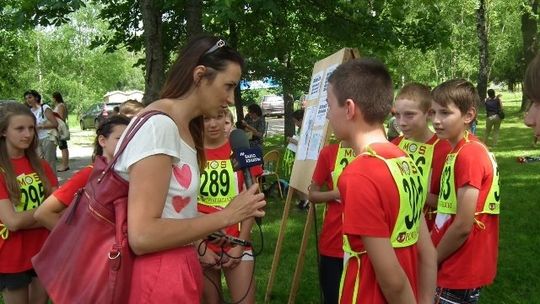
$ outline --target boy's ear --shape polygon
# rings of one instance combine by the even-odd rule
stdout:
[[[348,120],[352,120],[350,119],[354,118],[357,107],[353,100],[351,99],[346,99],[345,101],[346,115],[346,119]]]
[[[476,116],[476,109],[475,107],[471,107],[463,116],[464,118],[464,122],[468,124],[472,122]]]

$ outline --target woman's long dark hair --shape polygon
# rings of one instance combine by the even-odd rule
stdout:
[[[181,51],[178,58],[169,71],[167,78],[161,92],[161,98],[178,98],[187,93],[194,83],[193,78],[193,71],[197,65],[203,65],[209,68],[205,77],[211,81],[216,77],[216,72],[225,70],[230,62],[238,63],[242,69],[244,65],[244,61],[241,55],[237,51],[226,45],[211,50],[221,38],[209,36],[200,36],[191,40]],[[204,168],[205,163],[204,148],[204,139],[203,135],[204,129],[204,123],[202,115],[192,119],[189,124],[190,133],[193,138],[197,152],[198,163],[200,168]]]
[[[63,97],[62,96],[60,92],[54,92],[52,95],[52,96],[58,104],[59,103],[64,103]]]
[[[7,150],[7,145],[5,136],[0,136],[0,174],[4,175],[4,178],[9,195],[10,200],[14,205],[18,205],[20,203],[21,193],[18,181]],[[36,151],[38,144],[37,132],[34,132],[34,136],[30,145],[25,151],[25,155],[29,161],[32,168],[38,175],[42,183],[45,190],[45,197],[48,197],[52,192],[51,183],[45,173],[41,160]],[[0,105],[0,134],[3,134],[9,126],[10,121],[13,116],[24,115],[32,118],[34,122],[34,128],[36,124],[36,119],[29,108],[22,104],[14,102],[11,102]]]

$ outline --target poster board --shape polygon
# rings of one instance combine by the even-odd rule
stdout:
[[[319,153],[323,146],[328,142],[331,132],[326,116],[328,108],[327,98],[328,90],[328,78],[337,67],[342,63],[360,56],[357,49],[347,48],[343,48],[337,52],[315,63],[312,74],[307,99],[296,155],[292,170],[289,184],[293,188],[303,193],[307,194],[309,185],[311,184],[311,177],[314,172]]]

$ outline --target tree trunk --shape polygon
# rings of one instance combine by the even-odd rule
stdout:
[[[162,2],[153,0],[138,0],[142,15],[145,43],[146,60],[145,65],[145,93],[143,99],[143,103],[147,105],[159,98],[159,93],[164,80],[164,55],[162,39],[162,14],[161,10],[162,6]]]
[[[235,105],[237,121],[241,121],[244,119],[244,115],[243,104],[241,94],[240,84],[239,83],[235,90]],[[230,33],[228,42],[231,47],[235,49],[237,49],[238,45],[238,34],[237,27],[236,23],[232,20],[229,20],[229,33]]]
[[[523,52],[524,66],[525,68],[534,57],[538,49],[537,28],[538,27],[536,15],[538,14],[538,8],[539,0],[527,0],[522,12],[521,21],[521,29],[524,54]],[[528,100],[524,94],[522,97],[521,111],[525,111],[527,106]]]
[[[186,22],[186,28],[188,40],[198,35],[203,33],[202,22],[202,0],[186,0],[185,4]]]
[[[479,0],[479,7],[476,11],[477,21],[477,35],[479,39],[479,64],[478,79],[477,88],[479,96],[481,101],[484,101],[486,97],[489,69],[489,60],[488,37],[487,29],[486,12],[486,0]]]
[[[295,135],[295,127],[294,122],[292,118],[292,114],[294,110],[294,102],[292,86],[291,85],[293,81],[290,76],[295,72],[292,70],[291,57],[290,50],[286,53],[285,61],[285,76],[282,82],[283,93],[284,105],[284,138],[285,144],[287,141],[287,137]]]

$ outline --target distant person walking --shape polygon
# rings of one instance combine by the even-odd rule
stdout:
[[[524,117],[524,121],[525,125],[533,129],[535,138],[535,144],[537,138],[540,137],[540,53],[538,53],[534,59],[528,65],[523,83],[523,92],[527,97],[530,101],[530,107],[528,111]]]
[[[55,106],[53,111],[57,114],[59,118],[63,120],[67,126],[68,122],[67,120],[68,118],[68,110],[66,105],[60,92],[54,92],[52,95]],[[62,155],[61,166],[58,170],[58,172],[62,172],[66,171],[70,169],[69,164],[69,152],[67,142],[67,140],[59,139],[58,142],[58,147],[61,151]]]
[[[56,158],[57,134],[56,130],[58,123],[52,109],[47,105],[41,103],[41,96],[36,90],[29,90],[24,93],[24,97],[27,104],[36,118],[37,123],[36,126],[39,142],[38,149],[38,154],[42,159],[46,160],[53,170],[53,172],[56,172]]]
[[[492,140],[492,144],[494,147],[497,143],[498,136],[502,119],[503,119],[503,109],[502,102],[499,95],[495,96],[495,91],[492,89],[487,90],[488,96],[485,101],[486,113],[487,113],[486,124],[486,131],[484,137],[484,143],[489,146],[489,138],[493,129]]]

